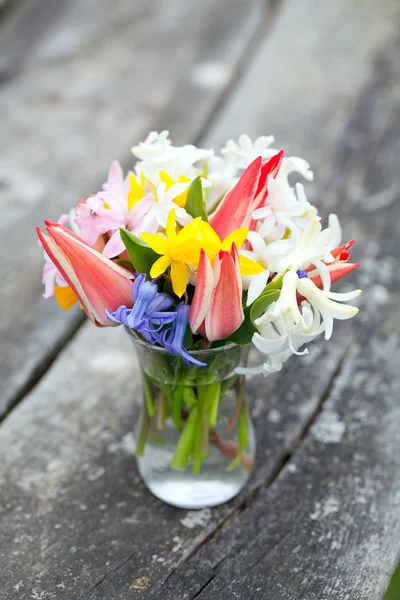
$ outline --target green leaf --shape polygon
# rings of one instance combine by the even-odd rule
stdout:
[[[185,209],[189,214],[195,218],[200,216],[204,221],[208,222],[208,218],[205,209],[203,199],[203,193],[200,175],[192,181],[188,191],[187,201],[186,202]]]
[[[146,242],[132,233],[121,227],[121,238],[128,252],[130,258],[135,268],[138,273],[145,273],[149,278],[151,268],[154,263],[160,256],[154,252]]]
[[[254,325],[256,319],[258,319],[268,308],[274,301],[276,301],[280,294],[280,289],[272,289],[263,292],[253,303],[250,308],[250,322]]]
[[[124,259],[114,259],[114,262],[118,264],[120,266],[132,272],[136,271],[131,261]]]
[[[283,287],[282,286],[283,277],[285,273],[279,275],[276,275],[274,278],[266,287],[263,292],[263,293],[267,292],[271,290],[279,290]]]

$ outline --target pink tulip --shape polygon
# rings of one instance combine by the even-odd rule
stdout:
[[[231,190],[229,190],[210,219],[209,223],[217,233],[221,239],[225,239],[231,232],[238,228],[247,227],[251,224],[253,211],[257,208],[264,205],[268,193],[267,186],[267,181],[268,175],[275,177],[279,170],[282,161],[283,153],[282,151],[263,164],[261,156],[257,157],[245,170],[236,184]]]
[[[129,271],[121,267],[94,249],[71,231],[59,224],[46,221],[46,228],[49,235],[45,235],[38,227],[37,232],[43,247],[62,275],[79,299],[87,315],[96,325],[105,326],[111,326],[116,325],[108,320],[105,313],[106,308],[112,313],[123,304],[129,308],[133,306],[133,301],[131,292],[134,275]]]
[[[242,304],[242,284],[240,274],[238,251],[233,243],[231,251],[220,251],[212,266],[203,248],[201,252],[197,275],[195,292],[190,309],[189,318],[190,325],[193,332],[199,331],[203,332],[209,341],[213,341],[226,338],[240,327],[244,319]]]

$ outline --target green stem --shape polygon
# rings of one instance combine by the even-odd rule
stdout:
[[[136,445],[136,456],[143,457],[144,449],[149,431],[151,423],[151,419],[149,415],[147,410],[147,406],[143,406],[141,410],[140,422],[140,426],[139,433]]]
[[[182,429],[182,408],[183,390],[183,386],[178,385],[173,392],[173,420],[174,424],[177,429]]]
[[[241,407],[243,403],[244,390],[245,384],[244,377],[239,377],[238,384],[237,399],[233,414],[226,428],[226,432],[231,432],[235,425],[240,414]]]
[[[144,393],[146,402],[147,410],[148,413],[152,418],[155,414],[155,410],[152,397],[151,390],[147,377],[144,371],[142,369],[142,376]]]
[[[246,450],[247,445],[248,429],[249,424],[246,403],[242,402],[241,404],[238,421],[238,450],[236,458],[233,461],[227,468],[227,470],[232,470],[241,464],[243,452]]]
[[[159,407],[157,419],[157,426],[158,430],[162,431],[164,426],[165,415],[166,405],[166,399],[163,391],[161,390],[160,389],[159,400]]]
[[[193,473],[199,473],[201,465],[203,454],[203,421],[204,415],[205,395],[207,386],[203,386],[199,385],[197,389],[198,392],[197,397],[197,412],[196,427],[194,439],[193,457],[194,461],[193,468]]]
[[[209,427],[215,427],[217,423],[218,417],[218,411],[221,392],[221,382],[217,381],[207,386],[209,398],[208,397],[209,413]]]
[[[196,406],[191,412],[178,441],[173,458],[171,462],[171,468],[180,470],[186,468],[192,451],[194,438],[196,433],[196,429],[198,414],[198,410]]]

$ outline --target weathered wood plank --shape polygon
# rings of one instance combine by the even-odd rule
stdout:
[[[265,384],[257,379],[252,383],[260,444],[258,469],[252,483],[237,502],[212,511],[193,514],[166,507],[149,496],[131,466],[129,436],[135,392],[131,386],[137,370],[130,363],[130,348],[121,331],[106,332],[85,326],[40,384],[7,419],[0,428],[0,444],[4,457],[0,479],[4,491],[0,569],[5,579],[0,597],[22,600],[35,596],[53,599],[115,599],[131,597],[191,598],[219,572],[213,570],[226,551],[226,545],[219,555],[212,543],[196,554],[195,565],[186,559],[212,534],[217,544],[235,534],[243,545],[262,528],[279,518],[282,527],[276,529],[275,539],[279,539],[284,525],[289,527],[291,513],[265,507],[255,514],[260,520],[249,518],[253,527],[244,535],[242,530],[226,521],[227,538],[218,536],[216,529],[240,507],[244,519],[258,500],[251,504],[252,491],[271,478],[303,431],[326,392],[330,380],[344,356],[343,335],[348,328],[340,328],[333,344],[314,346],[309,362],[290,363],[284,373],[265,382],[266,401],[256,389]],[[314,20],[310,23],[306,9],[314,3],[303,1],[304,22],[299,18],[293,2],[282,15],[278,31],[294,44],[293,31],[308,27],[321,32],[311,49],[306,43],[303,53],[295,46],[297,60],[306,65],[317,54],[325,84],[319,83],[320,110],[316,113],[313,128],[328,129],[330,137],[308,139],[304,131],[309,104],[297,102],[290,116],[293,128],[304,141],[304,154],[319,165],[333,157],[346,130],[348,117],[360,87],[367,78],[372,54],[397,27],[386,3],[374,25],[374,31],[352,62],[354,90],[334,99],[335,113],[331,110],[333,84],[327,67],[334,69],[334,40],[330,39],[332,8],[325,2],[314,8]],[[248,87],[247,117],[229,107],[231,127],[240,117],[244,129],[251,132],[260,98]],[[268,91],[269,116],[277,126],[274,132],[280,139],[290,135],[282,115],[282,97],[278,105]],[[358,43],[351,28],[363,22],[359,13],[350,18],[345,1],[336,3],[336,22],[350,19],[347,44]],[[268,83],[277,90],[296,75],[287,60],[283,60],[282,67]],[[279,39],[273,37],[265,44],[269,56],[278,56],[282,46]],[[336,189],[346,185],[355,191],[350,165]],[[331,171],[327,170],[316,186],[321,195]],[[289,43],[285,50],[288,58],[295,50]],[[279,494],[273,506],[285,505]],[[172,574],[181,561],[177,581]],[[365,21],[370,4],[363,4]],[[273,393],[282,389],[282,401]],[[328,138],[331,147],[328,153],[325,144]],[[304,484],[300,479],[295,494]],[[291,487],[289,503],[295,496]],[[242,590],[242,598],[252,596]],[[335,125],[339,113],[341,125]],[[167,588],[161,585],[169,577]],[[193,576],[186,579],[184,571]]]
[[[292,600],[327,600],[331,598],[366,600],[381,599],[400,556],[400,466],[398,458],[400,448],[399,363],[398,358],[400,334],[398,315],[398,296],[400,292],[400,276],[397,267],[400,226],[399,165],[400,101],[398,91],[400,68],[400,45],[389,45],[376,59],[375,72],[360,98],[337,154],[345,154],[346,160],[333,191],[343,199],[341,210],[351,234],[358,238],[365,259],[358,277],[366,292],[360,317],[360,334],[354,342],[319,414],[299,452],[293,457],[270,488],[261,488],[256,498],[210,542],[179,568],[152,598],[196,598],[200,600],[238,598],[250,598]],[[348,184],[357,180],[357,187]]]
[[[400,444],[400,409],[398,401],[399,377],[398,359],[399,345],[398,298],[400,283],[396,262],[398,228],[395,224],[400,220],[399,201],[386,215],[386,225],[377,237],[374,228],[381,221],[380,217],[371,220],[365,231],[375,243],[378,238],[381,247],[374,259],[389,268],[394,277],[385,280],[386,302],[382,305],[378,295],[369,299],[369,310],[365,313],[363,331],[349,354],[325,404],[300,451],[270,488],[262,488],[257,497],[225,530],[180,567],[152,599],[198,598],[202,600],[237,598],[250,598],[292,600],[327,600],[331,598],[349,598],[360,600],[378,600],[382,598],[400,556],[400,467],[398,459]],[[380,149],[389,150],[386,142]],[[100,593],[95,598],[107,598]]]
[[[151,0],[144,2],[115,1],[111,10],[108,0],[70,0],[59,18],[32,49],[14,76],[4,80],[0,87],[0,139],[5,150],[0,166],[0,201],[3,208],[0,232],[9,259],[0,263],[0,305],[7,308],[0,315],[0,338],[8,344],[0,365],[0,415],[4,413],[36,380],[80,321],[80,310],[62,314],[54,303],[44,303],[41,297],[40,273],[42,257],[38,249],[34,227],[41,224],[44,218],[56,219],[84,196],[99,188],[112,158],[120,158],[127,164],[131,143],[142,138],[151,129],[169,127],[177,141],[192,140],[198,136],[224,90],[246,56],[246,46],[252,44],[262,20],[264,2],[233,0],[193,2]]]
[[[11,2],[7,0],[0,0],[0,81],[13,76],[18,69],[20,64],[34,48],[39,39],[45,36],[54,19],[58,19],[66,7],[68,2],[55,3],[50,0],[15,0]]]

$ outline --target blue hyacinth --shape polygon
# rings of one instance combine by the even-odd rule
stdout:
[[[205,364],[192,357],[183,346],[184,338],[187,326],[190,307],[182,303],[177,306],[175,310],[168,311],[176,301],[166,293],[158,292],[157,284],[153,281],[146,281],[146,274],[139,274],[132,285],[132,297],[135,303],[132,309],[122,305],[114,312],[106,311],[107,318],[116,323],[124,325],[139,332],[144,338],[152,344],[158,343],[172,353],[180,355],[188,366],[205,366]]]

